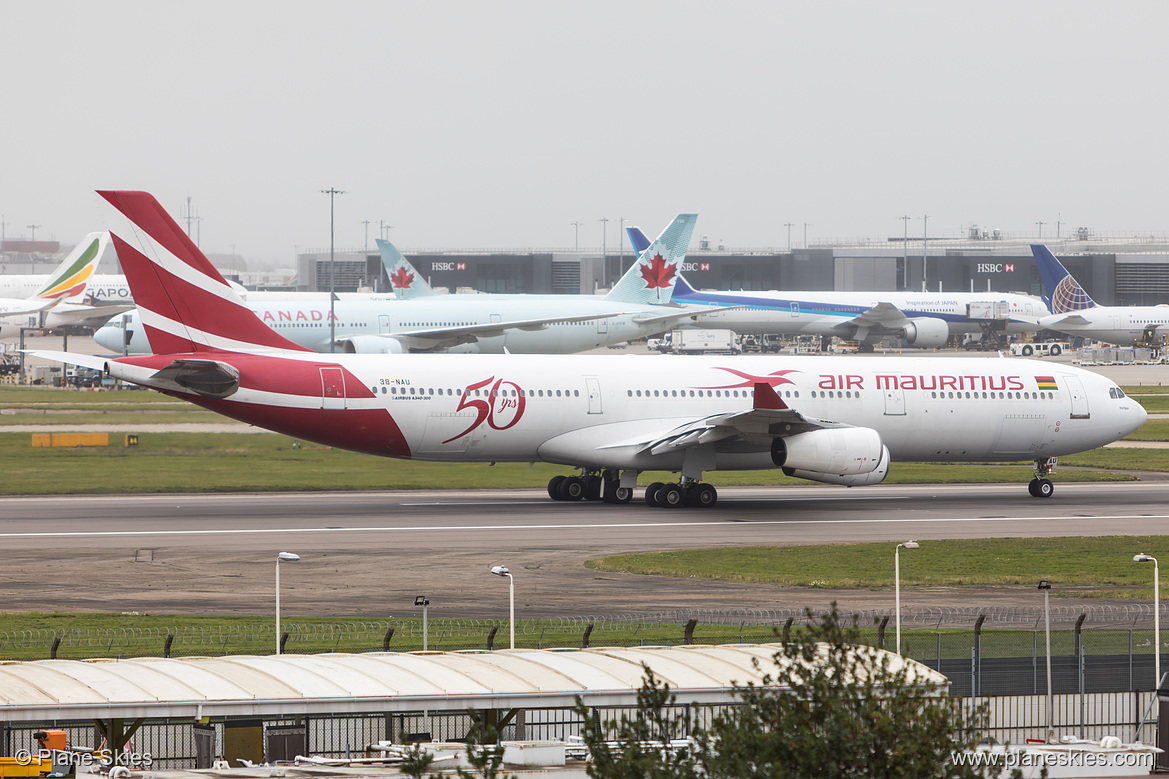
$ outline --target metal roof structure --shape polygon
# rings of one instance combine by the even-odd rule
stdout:
[[[746,645],[475,651],[446,652],[241,656],[32,661],[0,663],[0,720],[95,719],[122,717],[195,718],[213,716],[274,716],[500,708],[570,707],[578,695],[591,706],[634,706],[643,677],[643,662],[677,694],[679,703],[732,703],[732,686],[760,682],[763,673],[776,670],[772,661],[779,644]],[[921,664],[886,652],[894,669],[908,663],[912,680],[924,684],[946,686],[946,677]],[[858,651],[885,652],[862,646]]]

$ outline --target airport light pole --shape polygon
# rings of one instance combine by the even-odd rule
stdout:
[[[335,352],[335,251],[334,238],[335,234],[334,227],[334,200],[336,195],[344,194],[346,192],[333,188],[319,191],[323,194],[328,194],[330,198],[330,352]]]
[[[420,595],[415,597],[414,605],[423,607],[423,651],[428,651],[428,629],[427,608],[430,602],[425,596]]]
[[[900,596],[899,553],[901,548],[910,549],[915,549],[919,548],[919,544],[915,540],[897,544],[895,551],[895,607],[896,627],[895,631],[897,648],[896,649],[898,655],[901,656],[901,619]]]
[[[607,244],[607,222],[611,220],[607,217],[596,220],[602,223],[603,236],[602,247],[602,261],[604,261]]]
[[[1038,587],[1044,594],[1045,634],[1046,675],[1047,697],[1047,733],[1049,739],[1053,731],[1053,718],[1054,710],[1052,683],[1051,658],[1050,627],[1049,594],[1052,585],[1048,579],[1044,579],[1039,582]]]
[[[490,569],[492,574],[503,577],[507,577],[509,581],[509,618],[510,640],[510,648],[515,650],[514,610],[514,579],[506,566],[500,565],[496,565]]]
[[[575,230],[574,251],[579,253],[579,227],[582,223],[578,221],[574,221],[569,225],[574,226]]]
[[[908,221],[912,218],[908,215],[904,215],[900,218],[903,222],[903,267],[907,273],[908,271]]]
[[[928,290],[928,221],[929,215],[925,214],[923,217],[923,273],[922,288],[923,292]]]
[[[794,223],[786,223],[784,225],[787,229],[787,252],[790,253],[791,251],[791,229],[794,225]]]
[[[277,557],[276,562],[276,605],[275,609],[276,615],[276,655],[282,654],[281,641],[280,610],[280,565],[281,561],[288,562],[295,562],[301,560],[298,554],[286,552],[280,552]]]
[[[1133,556],[1133,562],[1152,562],[1154,566],[1154,638],[1155,681],[1154,692],[1159,688],[1161,679],[1160,666],[1160,656],[1161,652],[1159,618],[1159,566],[1156,558],[1142,553]]]

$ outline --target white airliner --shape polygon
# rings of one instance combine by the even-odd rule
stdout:
[[[1050,313],[1042,300],[1026,295],[1006,293],[972,293],[809,291],[708,292],[696,290],[680,277],[673,294],[676,303],[733,308],[721,314],[707,314],[693,327],[730,329],[740,334],[778,334],[832,336],[859,341],[866,352],[887,336],[902,338],[908,346],[926,348],[943,347],[951,335],[982,334],[985,339],[999,333],[1012,334],[1037,331],[1037,319]],[[646,240],[638,228],[627,229],[635,249]]]
[[[1099,306],[1049,250],[1043,245],[1031,245],[1052,314],[1039,320],[1042,327],[1072,336],[1088,338],[1120,345],[1163,345],[1165,332],[1169,332],[1169,306]]]
[[[690,307],[668,306],[679,262],[684,258],[697,216],[682,213],[670,224],[606,296],[518,294],[425,295],[398,300],[386,295],[349,295],[338,297],[333,304],[337,350],[349,353],[455,352],[460,353],[575,353],[660,333],[694,320],[701,313]],[[320,352],[330,352],[330,307],[328,293],[267,293],[248,295],[248,304],[263,322],[295,344]],[[119,353],[140,354],[151,351],[136,313],[112,318],[94,337],[101,346]],[[415,272],[409,280],[404,272],[397,272],[396,289],[422,282]]]
[[[7,297],[0,299],[0,339],[18,336],[21,328],[54,328],[66,325],[86,323],[96,317],[104,320],[125,307],[93,306],[80,301],[88,299],[89,286],[95,277],[95,270],[110,244],[109,234],[104,232],[88,234],[50,274],[0,276],[0,288]]]
[[[99,193],[137,226],[144,253],[114,236],[115,246],[140,307],[154,354],[116,358],[87,357],[57,352],[36,352],[43,357],[100,369],[110,377],[150,387],[235,419],[298,438],[380,456],[451,462],[542,461],[580,468],[580,475],[553,478],[548,493],[558,499],[598,498],[611,503],[629,502],[641,471],[674,471],[680,480],[647,486],[646,501],[654,506],[713,505],[718,493],[701,478],[715,470],[780,468],[789,475],[832,484],[863,485],[882,482],[892,459],[915,461],[1036,461],[1037,475],[1030,485],[1031,495],[1049,497],[1055,489],[1047,475],[1056,457],[1095,448],[1133,432],[1147,419],[1144,410],[1108,379],[1081,369],[1026,360],[878,357],[735,357],[464,355],[321,355],[290,342],[251,311],[150,194],[120,191]]]

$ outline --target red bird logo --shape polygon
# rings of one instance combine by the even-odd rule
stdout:
[[[675,275],[676,264],[666,264],[660,253],[654,256],[648,265],[642,265],[640,271],[648,289],[668,288]]]
[[[800,372],[793,369],[776,371],[766,376],[757,376],[741,371],[729,368],[718,367],[717,369],[730,373],[745,380],[740,383],[697,388],[695,389],[718,389],[741,388],[750,388],[759,383],[768,384],[773,388],[782,385],[795,383],[785,376],[789,373]]]
[[[409,289],[414,278],[414,274],[410,273],[404,268],[397,268],[391,276],[390,279],[395,288],[402,289]]]

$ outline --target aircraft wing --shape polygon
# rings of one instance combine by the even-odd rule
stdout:
[[[447,348],[460,344],[474,342],[481,338],[501,336],[512,330],[529,331],[543,330],[554,324],[588,321],[622,316],[625,312],[616,311],[612,312],[564,317],[553,317],[523,320],[505,321],[466,326],[431,328],[386,334],[382,337],[394,339],[413,349],[425,351]]]
[[[654,325],[663,323],[678,322],[685,320],[697,321],[707,316],[725,312],[748,308],[748,306],[727,307],[692,308],[674,313],[646,316],[635,316],[632,321],[641,325]]]
[[[1091,320],[1078,313],[1070,313],[1068,314],[1042,318],[1038,323],[1046,328],[1057,329],[1061,325],[1075,325],[1079,326],[1092,324]]]
[[[114,303],[97,306],[67,303],[63,303],[51,310],[53,317],[60,323],[78,322],[97,318],[106,319],[133,309],[135,305],[131,302],[124,303]]]
[[[853,318],[849,323],[861,327],[871,327],[875,325],[883,328],[898,329],[904,327],[908,319],[900,309],[891,303],[881,302]]]
[[[104,370],[105,366],[108,361],[107,357],[86,355],[77,353],[62,352],[41,350],[25,350],[24,353],[35,357],[61,363],[76,365],[97,370]]]
[[[658,455],[684,448],[717,442],[732,437],[738,437],[754,443],[767,443],[774,439],[817,429],[850,427],[843,423],[811,418],[789,407],[768,383],[755,383],[754,388],[754,404],[751,410],[709,416],[688,422],[650,440],[614,442],[609,448],[637,445],[640,452]]]
[[[40,312],[56,306],[61,300],[55,298],[51,299],[39,298],[33,298],[24,299],[0,298],[0,317],[22,315]]]

